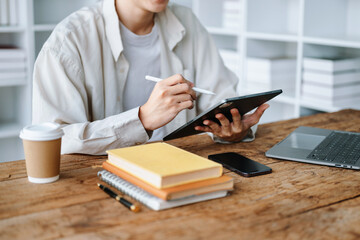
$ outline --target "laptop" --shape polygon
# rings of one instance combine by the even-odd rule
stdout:
[[[265,154],[268,157],[307,163],[324,165],[352,169],[360,169],[360,133],[344,131],[340,131],[309,127],[300,126],[296,129],[283,140],[268,150]]]

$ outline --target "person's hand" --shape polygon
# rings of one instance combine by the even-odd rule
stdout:
[[[268,104],[263,104],[258,107],[254,113],[245,115],[242,118],[241,116],[236,108],[231,109],[230,112],[231,112],[233,121],[231,122],[222,114],[220,113],[215,116],[219,121],[220,125],[210,120],[204,120],[203,123],[206,126],[196,126],[195,130],[206,132],[210,132],[217,136],[226,141],[233,142],[237,142],[242,140],[247,134],[250,128],[251,127],[259,122],[260,119],[264,112],[269,106]]]
[[[154,130],[161,127],[165,125],[175,118],[177,114],[181,111],[185,109],[190,109],[194,107],[193,102],[196,98],[196,93],[192,90],[193,84],[185,79],[182,75],[178,74],[172,76],[157,83],[154,88],[148,100],[145,104],[140,107],[139,113],[139,117],[145,129],[149,131]]]

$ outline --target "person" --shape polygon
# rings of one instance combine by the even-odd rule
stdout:
[[[91,7],[83,8],[69,16],[59,23],[43,46],[35,62],[33,80],[33,123],[49,121],[59,123],[64,131],[62,143],[62,153],[105,154],[105,150],[160,140],[166,135],[222,99],[236,96],[237,77],[226,68],[211,37],[206,30],[199,22],[190,9],[164,0],[104,0]],[[251,127],[256,125],[268,105],[263,103],[254,113],[241,117],[236,108],[231,110],[233,123],[221,114],[217,114],[220,124],[208,120],[204,121],[205,126],[196,126],[197,130],[210,133],[216,141],[229,143],[254,138]],[[216,92],[215,96],[195,93],[192,88],[194,86]],[[146,74],[165,79],[155,84],[144,79]]]

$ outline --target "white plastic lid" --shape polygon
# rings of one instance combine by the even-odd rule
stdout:
[[[31,125],[24,127],[20,133],[20,138],[27,140],[38,141],[44,141],[57,139],[61,138],[64,134],[62,129],[61,129],[59,124],[48,122],[39,124],[33,125]]]

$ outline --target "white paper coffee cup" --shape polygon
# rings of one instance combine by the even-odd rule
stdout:
[[[54,123],[44,123],[40,124],[26,126],[20,133],[20,137],[23,141],[27,173],[29,181],[35,183],[48,183],[53,182],[59,179],[60,167],[61,141],[61,137],[63,136],[63,132],[59,125]]]

